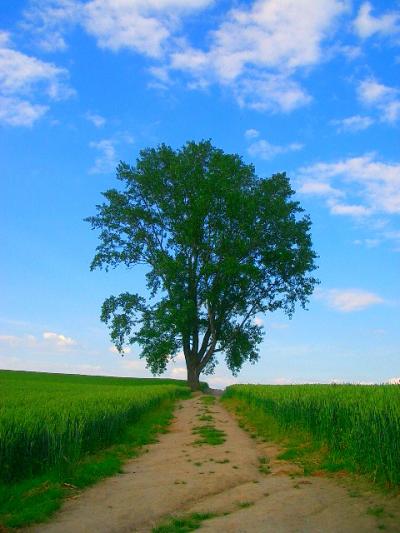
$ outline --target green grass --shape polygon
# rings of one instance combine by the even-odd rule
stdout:
[[[23,480],[57,468],[63,472],[87,453],[93,453],[106,447],[118,440],[128,424],[134,423],[145,413],[167,399],[187,396],[189,392],[183,382],[161,380],[158,385],[156,380],[145,380],[133,379],[59,375],[20,372],[0,372],[0,483],[11,483]]]
[[[219,445],[224,443],[226,439],[226,435],[224,431],[217,429],[214,425],[206,424],[208,425],[198,426],[193,428],[193,433],[198,435],[201,437],[195,441],[194,444],[197,445],[209,444],[210,445]]]
[[[188,516],[180,517],[175,517],[171,518],[163,524],[152,529],[152,533],[184,533],[192,531],[199,529],[203,521],[216,517],[217,515],[213,513],[194,513]]]
[[[172,418],[172,414],[174,403],[173,399],[167,399],[132,423],[120,435],[117,443],[112,446],[93,454],[89,454],[72,465],[62,473],[58,469],[22,482],[4,485],[0,485],[0,531],[2,526],[10,528],[20,527],[46,520],[59,508],[66,497],[76,494],[79,490],[91,485],[106,477],[113,475],[121,471],[124,461],[139,454],[143,446],[155,441],[157,433],[165,431]]]
[[[395,385],[366,386],[348,385],[306,385],[282,386],[236,385],[227,388],[222,401],[236,403],[243,425],[265,439],[280,443],[287,448],[280,458],[297,462],[303,465],[306,474],[318,468],[333,472],[344,470],[367,476],[375,482],[391,487],[400,485],[400,387]]]
[[[243,501],[238,503],[238,507],[244,509],[244,508],[248,508],[254,505],[254,502],[250,501]]]
[[[216,401],[216,399],[214,396],[208,395],[202,395],[200,399],[201,403],[206,406],[214,405]]]

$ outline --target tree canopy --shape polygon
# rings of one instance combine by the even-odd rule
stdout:
[[[87,218],[93,229],[100,230],[99,243],[90,269],[115,267],[122,264],[129,268],[144,264],[148,266],[147,277],[148,298],[128,292],[107,298],[102,306],[101,320],[109,325],[112,342],[122,354],[124,345],[138,343],[149,368],[155,375],[164,372],[168,363],[179,351],[183,351],[188,369],[188,380],[194,390],[198,386],[200,373],[213,373],[219,352],[223,354],[228,368],[236,375],[245,361],[256,362],[259,356],[259,345],[263,337],[263,328],[253,320],[258,313],[270,313],[279,309],[291,316],[297,304],[305,306],[317,282],[314,276],[316,254],[312,247],[309,218],[294,197],[294,192],[285,173],[277,173],[266,179],[256,176],[253,165],[244,163],[238,155],[225,153],[207,141],[189,142],[177,151],[164,144],[154,148],[143,149],[134,166],[121,162],[117,168],[117,177],[123,186],[103,192],[105,202],[97,206],[97,215]]]

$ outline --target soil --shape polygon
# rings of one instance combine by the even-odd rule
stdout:
[[[126,464],[122,474],[109,478],[68,501],[51,522],[30,528],[30,532],[57,533],[104,533],[151,532],[152,528],[166,521],[170,515],[179,516],[196,512],[214,513],[220,516],[202,522],[200,530],[212,533],[232,532],[283,533],[361,533],[376,532],[382,529],[388,532],[400,532],[400,499],[366,491],[352,498],[348,480],[339,480],[320,477],[302,477],[298,466],[276,459],[281,450],[275,444],[258,442],[241,429],[232,415],[217,402],[209,407],[216,427],[226,432],[226,442],[219,445],[193,444],[199,436],[192,433],[193,427],[208,423],[199,421],[199,415],[204,414],[204,408],[199,395],[179,404],[169,433],[160,436],[159,442],[148,447],[148,452]],[[266,457],[264,472],[260,472],[260,457]]]

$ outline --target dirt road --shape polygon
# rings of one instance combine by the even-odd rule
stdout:
[[[148,447],[148,452],[126,464],[123,474],[108,479],[82,493],[78,498],[67,501],[63,508],[50,523],[37,526],[29,531],[52,533],[104,533],[149,532],[171,515],[179,516],[194,512],[212,512],[219,516],[202,522],[201,530],[210,532],[305,533],[364,533],[380,531],[400,532],[399,517],[387,512],[381,497],[373,494],[360,497],[351,497],[347,488],[333,480],[314,477],[296,477],[297,467],[276,459],[278,450],[274,445],[256,442],[240,429],[232,416],[218,403],[207,408],[199,396],[182,402],[176,411],[176,417],[168,433],[160,436],[160,442]],[[193,428],[206,423],[213,424],[227,435],[225,443],[213,446],[208,444],[193,445],[198,436],[192,432]],[[207,422],[199,421],[200,416],[214,419]],[[390,508],[396,504],[390,499]],[[384,511],[378,509],[383,505]]]

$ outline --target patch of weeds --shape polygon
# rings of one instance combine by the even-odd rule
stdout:
[[[192,531],[199,529],[203,521],[213,518],[217,516],[215,513],[194,513],[184,517],[173,517],[163,524],[152,529],[152,533],[184,533]]]
[[[203,463],[201,462],[194,462],[193,464],[196,466],[200,467],[200,465],[201,467]]]
[[[259,462],[259,472],[263,474],[270,474],[271,470],[269,464],[270,461],[268,457],[266,456],[261,456],[258,458]]]
[[[383,506],[373,506],[373,507],[369,507],[367,510],[367,514],[370,515],[377,517],[379,517],[378,518],[383,516],[385,511]]]
[[[201,421],[212,421],[213,419],[214,418],[210,415],[205,415],[205,414],[200,416],[197,418]]]
[[[253,480],[254,485],[255,484],[258,484],[259,482],[259,480]]]
[[[351,489],[351,490],[348,491],[348,495],[353,498],[356,498],[361,496],[361,493],[359,491]]]
[[[215,463],[221,464],[225,464],[230,463],[230,460],[228,459],[225,459],[221,460],[215,460]]]
[[[175,483],[174,484],[178,485],[179,484],[185,484],[183,485],[187,484],[187,482],[182,480],[177,480],[173,482]]]
[[[198,426],[193,428],[193,433],[197,434],[201,437],[192,444],[197,445],[207,444],[212,445],[219,445],[224,443],[226,439],[226,435],[224,431],[218,429],[214,426],[209,424],[210,425]]]
[[[243,501],[238,503],[238,507],[243,508],[248,508],[254,505],[254,502],[252,501]]]
[[[238,469],[240,468],[236,465],[233,465],[232,468],[234,469]]]
[[[200,400],[203,405],[207,406],[214,405],[216,402],[216,400],[214,396],[209,395],[205,395],[200,398]]]
[[[304,453],[301,449],[297,448],[290,448],[281,453],[277,455],[277,460],[282,460],[291,461],[300,457]]]
[[[385,530],[386,528],[385,524],[380,524],[376,527],[380,530]]]

